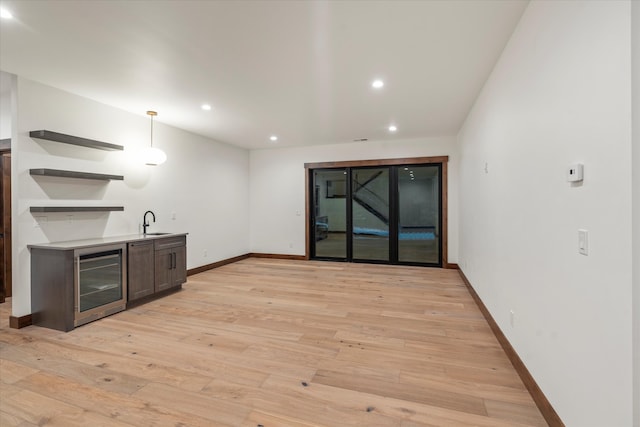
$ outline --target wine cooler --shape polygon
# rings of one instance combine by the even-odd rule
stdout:
[[[119,244],[105,247],[103,245],[97,253],[95,248],[87,248],[75,251],[75,275],[74,279],[75,297],[75,314],[74,325],[79,326],[105,316],[124,310],[126,306],[126,293],[127,289],[126,276],[126,245]]]

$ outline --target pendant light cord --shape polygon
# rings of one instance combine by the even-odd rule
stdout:
[[[152,149],[153,147],[153,119],[157,114],[157,112],[153,111],[147,111],[147,115],[149,115],[151,119],[151,123],[150,128],[151,126],[150,139],[150,145]]]

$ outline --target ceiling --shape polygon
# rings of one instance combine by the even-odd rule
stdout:
[[[149,109],[158,110],[158,121],[223,142],[251,149],[349,142],[355,139],[392,140],[456,134],[528,3],[520,0],[328,1],[234,1],[146,0],[1,1],[1,6],[12,12],[14,19],[0,21],[0,69],[144,116]],[[386,84],[380,89],[371,88],[371,82],[378,77]],[[212,105],[209,112],[201,109],[203,102]],[[387,129],[392,123],[399,128],[394,133]],[[268,140],[271,135],[279,136],[275,143]]]

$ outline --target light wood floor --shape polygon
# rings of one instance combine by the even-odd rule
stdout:
[[[542,426],[546,424],[461,281],[457,271],[424,268],[259,259],[252,258],[190,277],[181,292],[63,333],[33,326],[18,330],[8,328],[9,304],[0,304],[0,426],[251,426],[483,426],[487,427]]]

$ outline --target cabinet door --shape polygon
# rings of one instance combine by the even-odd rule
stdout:
[[[173,286],[172,279],[174,248],[155,250],[155,291],[158,292],[169,288]]]
[[[173,286],[178,286],[186,282],[186,245],[181,247],[177,247],[173,249],[174,253],[174,264],[172,274],[172,278]]]
[[[133,242],[128,244],[128,300],[131,301],[154,293],[154,249],[153,242]]]

